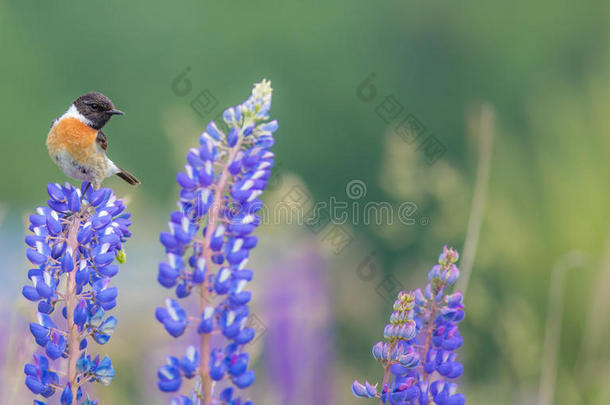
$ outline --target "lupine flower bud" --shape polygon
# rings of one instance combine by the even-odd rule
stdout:
[[[213,381],[228,380],[233,386],[242,389],[251,385],[255,378],[253,370],[249,370],[249,355],[241,349],[254,338],[254,329],[247,325],[251,292],[244,290],[252,277],[252,271],[246,268],[250,251],[258,241],[251,234],[261,222],[257,213],[263,204],[258,198],[266,187],[273,164],[274,155],[269,149],[273,144],[272,133],[278,128],[277,121],[268,121],[272,90],[268,81],[264,80],[254,85],[251,96],[242,104],[225,110],[223,119],[229,131],[224,131],[218,123],[211,121],[199,138],[199,147],[191,149],[187,155],[185,169],[175,177],[180,187],[179,211],[171,213],[167,232],[162,232],[160,238],[167,255],[167,260],[159,265],[157,280],[164,288],[174,288],[177,298],[182,299],[196,294],[200,310],[190,316],[175,299],[167,299],[165,307],[156,308],[155,316],[172,337],[179,337],[191,330],[198,334],[201,344],[196,348],[191,346],[180,360],[170,355],[167,365],[160,368],[158,374],[160,391],[175,392],[180,388],[183,379],[195,379],[190,396],[176,396],[171,404],[201,404],[203,397],[207,403],[246,404],[230,387],[219,393],[213,391]],[[211,335],[220,332],[227,341],[224,348],[211,346]]]
[[[401,357],[403,353],[403,349],[402,345],[398,345],[392,350],[391,355],[391,360],[396,361]]]
[[[405,367],[406,368],[412,368],[416,366],[419,362],[419,355],[415,349],[411,346],[408,347],[408,351],[407,353],[400,356],[398,360],[401,366]]]
[[[373,398],[377,396],[377,391],[376,386],[373,386],[366,380],[365,385],[363,385],[356,380],[352,384],[352,391],[354,395],[358,397],[369,398]]]
[[[459,276],[459,271],[457,267],[453,264],[451,264],[446,272],[444,276],[444,281],[449,285],[453,285],[457,280]]]
[[[33,234],[26,237],[27,250],[25,255],[35,267],[27,273],[32,285],[23,287],[22,293],[26,299],[37,303],[37,322],[30,323],[30,330],[36,342],[42,349],[34,355],[33,362],[25,365],[26,386],[35,394],[48,398],[60,391],[60,404],[66,405],[78,402],[82,404],[96,404],[88,398],[83,398],[82,388],[86,382],[99,382],[108,386],[115,374],[109,357],[91,359],[87,352],[90,339],[101,345],[107,343],[115,330],[117,319],[105,313],[116,305],[117,289],[110,286],[110,279],[118,273],[118,266],[112,263],[122,250],[122,245],[129,236],[130,214],[125,212],[125,206],[109,188],[94,190],[85,183],[78,189],[67,183],[63,186],[51,183],[47,187],[49,198],[47,206],[38,208],[36,214],[30,216],[30,230]],[[50,368],[49,359],[69,363],[68,372],[61,374]],[[58,362],[53,367],[61,367]],[[45,402],[33,401],[40,404]]]
[[[381,342],[381,341],[374,345],[372,350],[373,356],[377,361],[381,361],[386,359],[383,355],[384,346],[384,342]]]

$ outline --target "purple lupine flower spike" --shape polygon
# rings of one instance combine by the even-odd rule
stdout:
[[[352,386],[352,392],[356,397],[377,399],[380,404],[405,405],[462,405],[466,402],[464,395],[456,392],[457,384],[452,381],[461,376],[463,369],[462,364],[457,361],[455,352],[462,344],[462,338],[459,333],[458,324],[464,317],[464,308],[460,291],[449,295],[447,290],[454,284],[459,276],[459,270],[455,264],[459,258],[458,251],[445,246],[435,266],[428,273],[428,283],[423,292],[419,289],[409,292],[400,292],[393,306],[390,322],[384,329],[384,341],[377,342],[372,349],[373,356],[384,368],[384,379],[379,389],[367,381],[364,385],[356,380]]]
[[[38,305],[37,321],[30,324],[30,330],[41,350],[34,354],[33,362],[25,365],[26,385],[34,394],[47,398],[59,393],[61,405],[82,404],[96,404],[86,395],[86,383],[99,382],[107,386],[112,380],[114,372],[110,358],[90,357],[88,343],[93,341],[103,346],[110,338],[117,323],[115,316],[107,316],[107,311],[116,306],[117,288],[110,285],[110,279],[119,272],[114,260],[123,263],[125,256],[121,246],[130,235],[130,214],[125,212],[125,206],[122,201],[118,200],[111,189],[105,188],[94,190],[85,182],[79,190],[68,183],[63,186],[51,183],[47,187],[49,198],[47,206],[38,208],[36,214],[30,216],[30,235],[26,236],[27,258],[36,267],[27,272],[32,284],[24,287],[21,294]],[[46,404],[36,399],[35,404]]]
[[[274,255],[272,268],[266,271],[264,306],[265,310],[263,314],[268,325],[265,329],[265,347],[262,357],[266,366],[268,379],[275,382],[274,389],[279,404],[304,405],[329,405],[333,403],[332,392],[332,377],[334,354],[332,343],[332,316],[331,292],[329,291],[325,264],[316,247],[306,241],[299,241],[296,247],[281,254]]]
[[[183,299],[195,294],[199,305],[198,313],[189,314],[179,300],[167,298],[164,307],[157,308],[155,315],[170,335],[176,338],[188,333],[197,334],[199,341],[198,347],[191,346],[184,352],[168,357],[167,364],[158,369],[158,388],[164,392],[178,392],[183,386],[183,379],[195,379],[194,383],[186,389],[189,395],[180,395],[173,398],[171,404],[182,405],[240,404],[247,405],[232,386],[214,392],[215,383],[223,381],[240,389],[248,387],[254,381],[254,372],[249,369],[249,356],[243,347],[254,338],[254,329],[248,326],[250,292],[245,290],[248,281],[252,280],[253,272],[246,268],[249,252],[257,244],[257,237],[250,235],[260,222],[257,212],[263,204],[258,198],[266,187],[274,161],[274,156],[270,149],[274,142],[272,134],[278,128],[277,121],[269,121],[272,90],[268,80],[254,85],[251,96],[242,104],[225,110],[222,117],[229,130],[224,131],[212,120],[199,138],[200,146],[189,150],[184,172],[179,172],[176,179],[180,187],[179,211],[171,212],[168,232],[161,233],[160,239],[165,248],[167,260],[159,265],[158,280],[163,287],[175,289],[176,298]]]

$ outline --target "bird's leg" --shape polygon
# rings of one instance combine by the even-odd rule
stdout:
[[[85,195],[91,185],[91,184],[89,181],[85,188],[83,192],[83,195]]]
[[[91,182],[87,182],[87,185],[86,185],[84,190],[83,191],[81,198],[81,204],[83,200],[86,195],[86,193],[91,185]]]

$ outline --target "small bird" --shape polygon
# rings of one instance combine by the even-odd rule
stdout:
[[[97,190],[104,179],[115,174],[133,186],[141,183],[135,176],[115,165],[108,157],[106,153],[108,146],[106,136],[101,130],[113,115],[124,115],[122,111],[116,109],[110,99],[98,92],[91,92],[78,97],[69,107],[65,113],[53,121],[47,137],[47,145],[50,156],[68,177],[78,180],[88,181]]]

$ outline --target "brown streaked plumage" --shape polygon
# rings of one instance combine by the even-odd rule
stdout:
[[[47,139],[49,154],[66,175],[75,179],[88,181],[97,189],[105,178],[116,174],[131,185],[140,184],[139,180],[129,173],[115,165],[106,155],[108,145],[106,137],[101,129],[113,115],[123,115],[122,111],[116,110],[111,101],[103,94],[94,92],[85,94],[77,99],[73,103],[63,115],[53,121]]]

